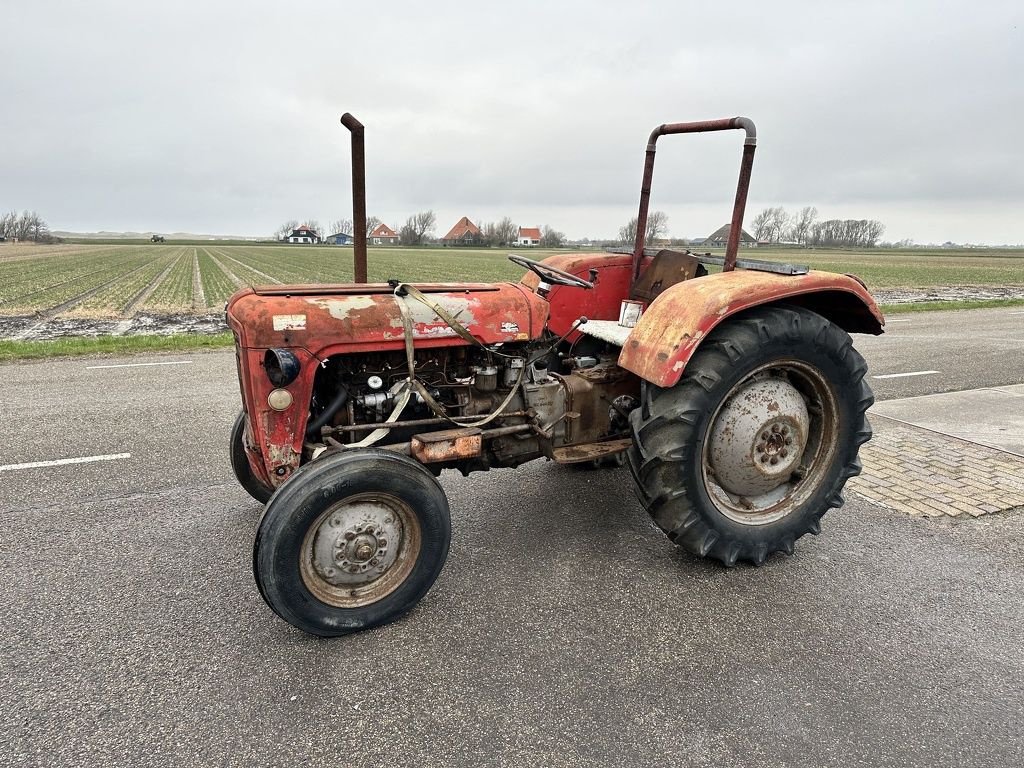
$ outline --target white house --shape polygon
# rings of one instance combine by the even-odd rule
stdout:
[[[304,225],[303,225],[292,230],[290,234],[284,238],[285,242],[291,243],[310,244],[320,243],[321,239],[317,232]]]
[[[528,228],[520,227],[516,245],[522,247],[534,247],[540,245],[541,237],[541,233],[540,228]]]

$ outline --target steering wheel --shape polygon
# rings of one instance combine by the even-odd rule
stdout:
[[[509,254],[507,258],[512,262],[533,272],[544,282],[553,285],[560,285],[590,289],[594,288],[594,283],[588,281],[552,266],[540,263],[516,254]]]

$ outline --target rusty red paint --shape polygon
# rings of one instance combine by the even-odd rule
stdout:
[[[706,276],[674,285],[659,296],[646,310],[624,346],[618,360],[619,365],[660,387],[672,386],[678,381],[689,359],[708,333],[724,319],[745,309],[799,297],[832,295],[847,297],[861,310],[856,330],[877,334],[882,332],[884,320],[875,302],[860,282],[847,276],[813,270],[804,275],[789,276],[742,270]],[[828,308],[822,308],[821,313],[829,317]],[[843,325],[842,318],[835,318]]]
[[[618,320],[621,301],[628,297],[631,278],[631,255],[600,252],[594,253],[560,254],[549,257],[540,262],[588,280],[590,269],[598,270],[598,279],[592,290],[556,285],[551,287],[547,297],[550,304],[549,329],[558,336],[564,335],[581,315],[593,320]],[[532,290],[536,289],[539,279],[533,272],[527,272],[521,282]],[[576,331],[568,336],[569,341],[574,341],[581,335]],[[650,263],[651,258],[644,258],[644,264]]]
[[[273,486],[281,484],[299,465],[317,363],[336,354],[404,349],[404,331],[397,299],[387,285],[368,286],[304,286],[245,289],[235,294],[228,303],[227,318],[239,345],[241,390],[257,452],[248,451],[255,475]],[[479,285],[439,285],[417,286],[458,318],[476,338],[487,345],[534,339],[543,333],[548,313],[548,303],[521,284],[504,283]],[[282,412],[271,409],[266,400],[274,387],[266,375],[262,362],[267,348],[288,348],[300,358],[301,374],[287,386],[294,403]],[[411,301],[408,305],[414,320],[414,334],[416,349],[467,345],[447,324],[419,302]]]

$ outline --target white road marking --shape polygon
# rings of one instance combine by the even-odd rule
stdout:
[[[908,319],[887,319],[886,321],[886,325],[893,323],[905,322],[909,322],[912,320]]]
[[[919,376],[936,374],[940,371],[930,370],[918,371],[912,372],[877,375],[871,377],[875,379],[887,379]]]
[[[162,362],[139,363],[133,364],[118,364],[104,365],[86,366],[86,369],[97,369],[120,368],[135,367],[158,366],[178,365],[185,364],[191,364],[192,360],[188,360],[184,361]]]
[[[1024,315],[1024,311],[1016,311],[1012,312],[1010,312],[1007,314],[1014,315]]]
[[[122,454],[101,455],[82,457],[45,461],[31,462],[18,464],[0,465],[0,472],[7,471],[58,466],[116,460],[130,458],[131,453],[120,453]]]

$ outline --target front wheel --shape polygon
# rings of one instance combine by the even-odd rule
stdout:
[[[330,455],[301,468],[271,499],[260,522],[254,546],[254,575],[263,598],[279,616],[303,631],[320,636],[339,636],[391,622],[408,611],[425,595],[441,571],[449,549],[451,532],[448,502],[437,480],[419,463],[395,452],[373,449]]]
[[[663,390],[646,384],[642,405],[631,415],[634,442],[628,458],[641,500],[657,525],[675,542],[694,554],[717,559],[730,566],[743,559],[760,565],[772,552],[792,553],[795,541],[807,533],[819,533],[822,514],[843,504],[842,489],[849,477],[859,474],[858,449],[872,434],[865,415],[874,398],[864,379],[867,367],[846,333],[818,314],[792,306],[756,309],[716,327],[691,359],[677,385]]]

